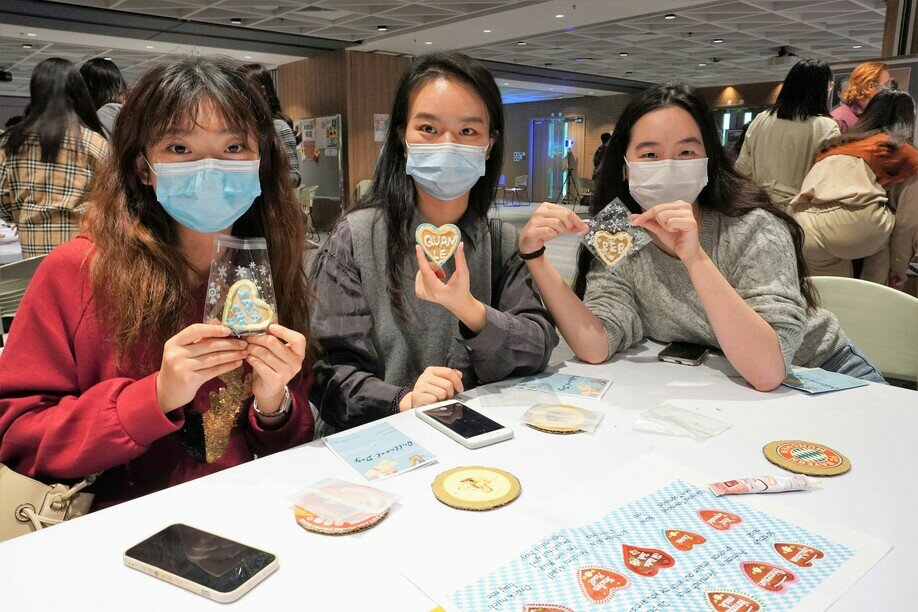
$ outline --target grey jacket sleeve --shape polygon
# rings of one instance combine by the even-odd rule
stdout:
[[[300,165],[296,147],[296,141],[295,136],[292,130],[283,120],[275,119],[274,123],[275,129],[283,144],[287,156],[291,174],[293,186],[297,188],[301,183]]]
[[[357,266],[353,259],[351,232],[347,222],[342,220],[337,226],[314,261],[309,274],[310,288],[319,297],[311,315],[311,330],[321,347],[321,353],[314,366],[316,381],[312,388],[311,398],[323,420],[338,429],[344,429],[385,417],[393,412],[391,405],[400,387],[386,383],[380,377],[380,358],[372,341],[373,317],[363,291]]]
[[[600,322],[605,331],[610,357],[620,350],[626,350],[643,338],[644,332],[642,323],[634,297],[634,292],[630,282],[622,270],[629,262],[620,263],[617,267],[609,271],[598,258],[595,257],[587,274],[584,303]]]
[[[104,105],[97,110],[97,115],[99,120],[102,125],[106,139],[111,140],[115,124],[117,117],[120,112],[122,105],[118,103],[109,103]]]
[[[471,363],[480,382],[485,383],[542,372],[547,365],[553,350],[558,343],[558,338],[552,318],[542,302],[537,288],[523,261],[515,257],[505,269],[498,309],[486,304],[486,325],[477,335],[460,322],[461,341],[468,350]]]

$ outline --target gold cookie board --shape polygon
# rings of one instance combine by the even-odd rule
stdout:
[[[777,466],[791,472],[812,476],[835,476],[848,472],[851,468],[851,461],[845,456],[824,444],[799,440],[778,440],[766,444],[762,450],[767,460]]]
[[[523,422],[532,428],[541,431],[558,434],[567,434],[583,432],[582,427],[586,419],[586,413],[581,409],[575,406],[564,404],[542,404],[534,406],[523,415],[528,419]]]
[[[521,484],[515,476],[503,470],[482,466],[462,466],[445,471],[438,475],[432,483],[432,490],[436,498],[446,505],[458,509],[480,511],[489,510],[508,504],[517,498],[521,491]]]

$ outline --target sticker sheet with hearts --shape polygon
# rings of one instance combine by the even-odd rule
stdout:
[[[240,238],[218,234],[215,238],[214,250],[206,293],[203,322],[211,324],[224,325],[231,329],[236,336],[243,336],[264,333],[270,324],[278,321],[271,268],[268,255],[266,241],[262,238]]]
[[[589,250],[609,268],[616,266],[628,256],[632,255],[645,246],[651,241],[650,237],[644,229],[632,226],[629,220],[630,212],[619,199],[618,197],[593,217],[589,223],[590,230],[583,236],[582,241]]]
[[[451,593],[449,609],[506,611],[533,610],[634,610],[657,609],[745,612],[791,610],[855,554],[850,548],[796,525],[730,499],[716,497],[708,491],[678,479],[650,495],[616,509],[588,525],[560,530],[535,544],[492,573]]]

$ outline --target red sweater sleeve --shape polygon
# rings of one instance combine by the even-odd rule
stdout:
[[[314,380],[314,375],[311,367],[305,366],[301,375],[288,384],[291,397],[290,416],[282,427],[275,429],[266,429],[262,428],[253,409],[249,407],[248,421],[249,429],[247,437],[249,446],[256,455],[263,456],[301,444],[310,442],[313,437],[315,426],[314,417],[308,399],[309,390]]]
[[[124,463],[144,453],[154,441],[181,428],[183,419],[179,410],[167,417],[158,406],[155,387],[157,372],[139,379],[112,376],[114,359],[110,342],[101,332],[90,289],[87,258],[91,255],[91,243],[82,237],[53,250],[39,267],[17,312],[8,344],[0,357],[0,460],[18,472],[41,479],[67,479],[80,478]]]

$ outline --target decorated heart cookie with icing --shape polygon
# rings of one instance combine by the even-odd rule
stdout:
[[[244,279],[236,282],[231,286],[227,294],[223,311],[222,324],[228,327],[235,333],[249,333],[265,331],[274,318],[275,308],[261,298],[258,288],[252,280]]]
[[[629,587],[631,582],[623,575],[608,568],[597,566],[580,567],[577,572],[578,584],[583,595],[596,604],[602,604],[611,600],[615,593]]]
[[[796,579],[795,575],[790,571],[778,566],[766,562],[750,561],[739,564],[744,575],[756,586],[764,590],[771,592],[781,592],[788,588]]]
[[[420,246],[429,259],[441,267],[453,256],[461,240],[461,231],[455,224],[446,224],[438,227],[428,223],[421,223],[416,230],[416,241]]]
[[[696,533],[682,530],[667,530],[663,532],[668,541],[678,550],[684,552],[690,551],[697,545],[704,544],[707,540],[702,536]]]
[[[708,602],[710,603],[714,610],[728,612],[757,612],[761,609],[761,605],[749,596],[744,594],[727,591],[717,590],[719,591],[711,591],[707,593]]]
[[[672,567],[675,563],[675,559],[670,555],[663,551],[657,549],[632,546],[626,544],[622,546],[625,565],[631,571],[643,576],[652,577],[656,575],[660,569]]]
[[[615,264],[626,255],[633,242],[633,238],[630,233],[623,231],[613,233],[603,230],[598,230],[594,236],[594,246],[597,253],[601,259],[607,266],[611,266]]]
[[[725,511],[710,509],[702,509],[697,512],[699,518],[709,526],[720,531],[727,531],[734,525],[742,522],[742,519],[736,515]]]
[[[799,567],[811,567],[813,562],[823,558],[825,554],[820,550],[810,546],[800,544],[779,542],[773,545],[777,552],[788,561]]]

